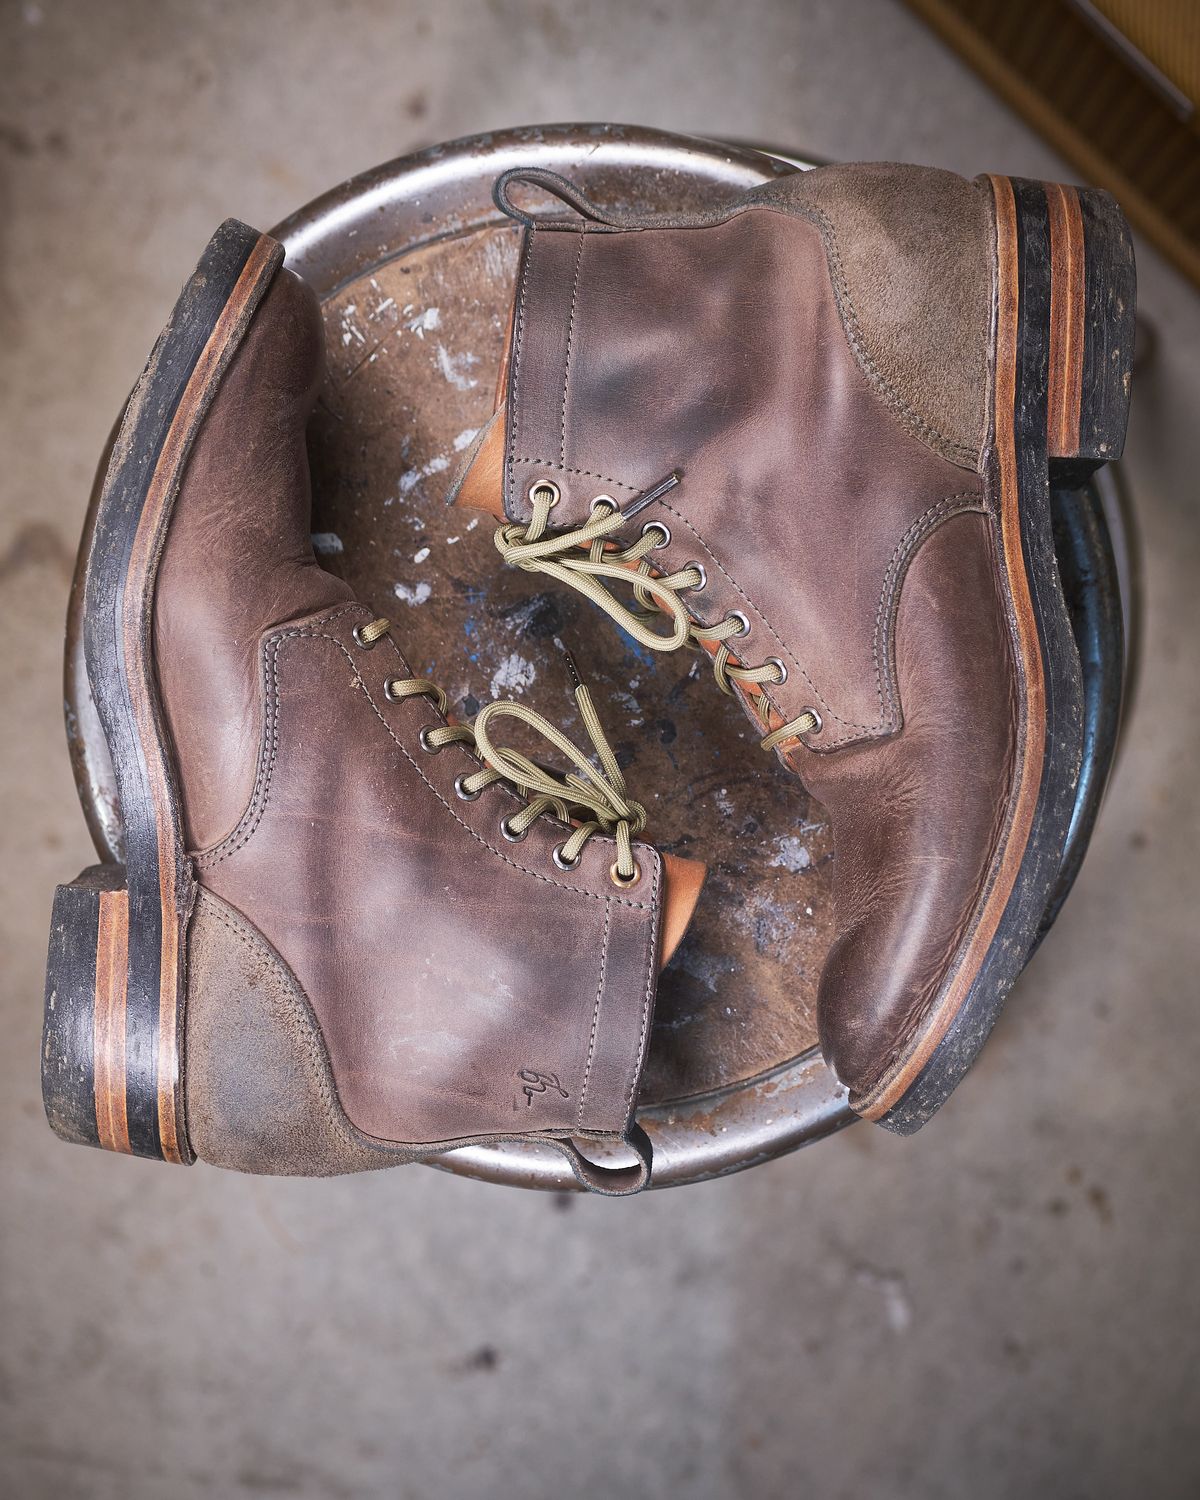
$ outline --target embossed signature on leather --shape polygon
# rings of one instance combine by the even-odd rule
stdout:
[[[570,1098],[569,1092],[562,1087],[559,1077],[555,1073],[528,1068],[521,1068],[517,1075],[522,1082],[522,1092],[525,1097],[527,1107],[532,1107],[534,1096],[544,1094],[551,1089],[555,1091],[565,1100]]]

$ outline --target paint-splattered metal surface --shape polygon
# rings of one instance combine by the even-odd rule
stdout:
[[[714,190],[738,191],[798,164],[710,142],[611,125],[521,129],[441,146],[357,177],[278,226],[291,266],[312,282],[323,302],[329,374],[310,433],[316,546],[324,563],[397,623],[396,636],[415,671],[437,679],[463,717],[496,696],[527,701],[582,740],[560,644],[577,655],[634,794],[651,812],[648,835],[663,848],[705,859],[710,871],[690,931],[662,979],[640,1117],[655,1141],[657,1186],[693,1181],[741,1169],[823,1137],[853,1118],[815,1046],[814,992],[831,931],[831,833],[824,811],[757,744],[738,707],[720,696],[704,659],[645,653],[571,591],[532,590],[528,576],[500,567],[489,517],[445,507],[446,491],[459,456],[490,413],[518,252],[517,230],[490,203],[495,175],[518,163],[546,165],[569,174],[599,201],[636,209],[689,207]],[[77,628],[68,622],[67,722],[81,797],[100,853],[119,858],[120,829],[103,742],[87,695]],[[522,1186],[561,1188],[575,1185],[558,1153],[514,1146],[467,1148],[439,1160],[447,1169]],[[1116,712],[1108,742],[1097,747],[1099,785],[1112,757]],[[1107,546],[1101,521],[1087,546]],[[1104,690],[1119,693],[1119,671]]]
[[[534,705],[586,744],[571,695],[561,646],[569,648],[582,666],[632,791],[650,811],[649,836],[664,849],[705,857],[711,868],[692,926],[661,984],[646,1087],[648,1100],[676,1098],[746,1079],[794,1058],[815,1045],[813,994],[830,933],[830,835],[825,815],[772,759],[762,754],[739,708],[718,693],[708,664],[698,653],[662,657],[631,642],[570,590],[531,591],[529,576],[502,567],[492,540],[493,518],[445,506],[449,478],[461,452],[490,415],[518,250],[516,228],[496,226],[439,242],[364,272],[324,303],[330,375],[311,432],[317,533],[326,565],[348,577],[358,593],[397,620],[397,638],[415,670],[440,682],[458,714],[468,718],[492,698],[513,698]]]

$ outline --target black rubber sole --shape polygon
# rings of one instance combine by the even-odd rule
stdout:
[[[1021,728],[1023,753],[1008,829],[978,920],[908,1060],[908,1072],[935,1027],[943,1028],[913,1080],[904,1080],[904,1064],[870,1096],[851,1105],[897,1134],[913,1134],[941,1107],[976,1059],[1014,983],[1061,904],[1063,856],[1079,802],[1084,723],[1080,660],[1056,562],[1050,496],[1050,483],[1072,485],[1122,451],[1128,414],[1135,300],[1132,244],[1122,214],[1108,194],[1014,179],[992,178],[997,228],[996,400],[987,473],[990,492],[999,499],[996,544],[1012,612],[1012,635],[1025,689]],[[952,992],[972,967],[976,970],[960,1000]],[[1003,906],[989,926],[987,905]],[[1020,848],[1015,874],[1004,866]],[[1036,798],[1028,811],[1036,762]]]
[[[1055,922],[1082,866],[1101,806],[1120,733],[1126,674],[1126,644],[1120,580],[1103,507],[1093,484],[1076,489],[1052,488],[1051,501],[1057,555],[1081,666],[1084,696],[1083,756],[1077,794],[1059,876],[1040,925],[1034,952]]]
[[[280,244],[231,219],[216,232],[180,296],[131,397],[111,454],[88,556],[82,623],[88,679],[114,766],[124,831],[126,864],[88,871],[56,891],[47,968],[42,1084],[48,1122],[63,1139],[175,1162],[191,1161],[184,1116],[182,1051],[186,934],[196,886],[184,846],[175,777],[152,664],[151,632],[155,579],[175,498],[191,447],[219,383],[284,255]]]

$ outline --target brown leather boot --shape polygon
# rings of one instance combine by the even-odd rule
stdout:
[[[644,821],[595,725],[605,775],[527,709],[492,704],[472,727],[448,724],[441,690],[412,674],[382,620],[314,562],[304,428],[322,379],[322,328],[313,292],[282,265],[282,246],[230,220],[213,238],[131,396],[107,471],[88,562],[84,624],[87,668],[118,782],[127,862],[90,870],[56,894],[48,969],[43,1084],[50,1124],[66,1139],[183,1163],[199,1157],[240,1171],[321,1175],[395,1165],[468,1143],[514,1137],[554,1143],[587,1187],[610,1194],[637,1191],[650,1176],[650,1144],[633,1120],[663,944],[664,864],[654,849],[631,838]],[[533,721],[580,762],[570,782],[493,743],[496,724],[507,712]],[[594,1164],[579,1143],[628,1142],[628,1151]],[[695,890],[677,900],[670,942],[684,925]]]
[[[646,646],[705,648],[721,687],[738,695],[761,739],[830,808],[836,837],[836,935],[819,988],[822,1048],[860,1115],[909,1133],[939,1108],[975,1057],[1034,942],[1059,866],[1081,761],[1081,691],[1078,659],[1057,575],[1048,508],[1048,470],[1066,482],[1121,453],[1128,408],[1135,293],[1131,238],[1117,205],[1105,193],[991,176],[971,183],[941,170],[873,164],[792,174],[690,219],[638,218],[599,208],[550,172],[513,171],[497,182],[497,205],[527,226],[499,410],[457,486],[459,502],[504,511],[497,543],[507,562],[580,588]],[[558,197],[574,212],[531,216],[510,197],[519,181]],[[629,610],[610,589],[633,573],[639,609]]]

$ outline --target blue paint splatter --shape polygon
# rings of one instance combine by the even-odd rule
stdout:
[[[650,649],[643,646],[618,625],[617,630],[628,656],[632,657],[645,668],[652,668],[655,664],[655,654]]]

